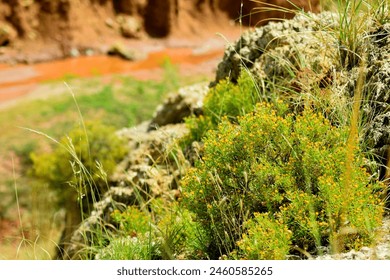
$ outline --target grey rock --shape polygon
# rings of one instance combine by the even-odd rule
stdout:
[[[363,106],[364,117],[367,121],[363,127],[363,133],[365,140],[368,144],[369,149],[372,154],[376,155],[379,166],[386,166],[388,159],[388,149],[390,145],[390,34],[390,24],[386,24],[372,31],[369,37],[370,39],[368,50],[368,59],[367,64],[366,79],[364,87],[364,96],[366,101]],[[383,167],[380,176],[384,177],[386,172]]]
[[[200,83],[179,89],[177,93],[170,94],[163,104],[159,106],[154,114],[153,118],[150,123],[149,130],[155,129],[159,127],[164,126],[168,124],[174,124],[183,122],[184,118],[189,116],[193,114],[198,115],[202,114],[203,99],[206,94],[208,90],[208,86],[204,83]]]
[[[293,55],[300,52],[311,59],[316,58],[320,64],[328,63],[326,55],[322,57],[318,57],[318,53],[323,49],[322,45],[318,43],[320,35],[323,42],[336,45],[335,38],[322,32],[320,26],[337,24],[337,16],[329,12],[325,12],[317,15],[309,13],[305,15],[300,14],[291,20],[287,20],[283,22],[271,22],[267,25],[245,33],[241,37],[237,42],[227,48],[223,58],[218,67],[215,80],[211,85],[213,86],[221,80],[228,78],[232,81],[236,82],[242,67],[252,71],[255,77],[264,75],[264,73],[269,76],[276,74],[281,75],[286,75],[282,61],[291,61]],[[315,54],[314,57],[309,55]]]

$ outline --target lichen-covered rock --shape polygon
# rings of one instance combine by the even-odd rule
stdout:
[[[174,124],[183,122],[184,118],[189,116],[193,114],[198,115],[202,113],[203,99],[206,94],[208,90],[208,86],[203,83],[189,86],[179,89],[177,93],[170,94],[163,104],[159,106],[154,114],[153,118],[150,123],[149,129],[153,129],[169,124]]]
[[[383,167],[388,164],[390,143],[390,34],[390,24],[386,24],[373,30],[369,36],[370,42],[368,50],[367,69],[366,79],[364,87],[364,98],[366,101],[363,106],[365,123],[363,127],[363,134],[370,152],[376,156],[380,166],[382,166],[380,176],[383,180],[386,175],[386,168]]]
[[[118,131],[118,135],[127,140],[129,153],[122,162],[118,165],[115,173],[110,179],[111,187],[104,195],[100,201],[94,204],[93,209],[89,217],[85,219],[73,234],[70,241],[59,253],[59,258],[70,259],[77,259],[87,252],[89,247],[94,239],[93,235],[100,229],[106,227],[108,231],[112,226],[111,214],[114,209],[122,209],[129,205],[139,205],[140,194],[146,200],[153,198],[160,197],[170,200],[176,199],[178,195],[177,184],[186,168],[189,165],[182,154],[180,150],[176,149],[176,141],[182,137],[187,133],[187,129],[184,124],[176,124],[166,125],[156,130],[147,131],[148,123],[146,122],[132,128],[125,128]]]
[[[219,63],[215,81],[210,85],[213,86],[221,80],[226,79],[236,82],[241,70],[245,69],[251,73],[254,78],[261,82],[268,91],[274,93],[275,89],[267,89],[266,80],[274,82],[283,94],[290,95],[295,95],[296,101],[306,95],[311,95],[322,90],[328,104],[328,109],[333,107],[332,112],[326,112],[329,116],[339,114],[337,122],[347,121],[348,107],[352,103],[359,74],[359,65],[346,65],[343,59],[343,49],[338,40],[338,19],[337,15],[327,12],[319,14],[298,14],[294,19],[281,22],[274,22],[246,33],[236,42],[226,49],[223,60]],[[372,26],[369,36],[362,36],[356,39],[360,41],[365,50],[363,55],[367,56],[364,68],[365,78],[363,90],[364,101],[363,103],[364,121],[362,133],[367,149],[376,159],[379,176],[383,179],[386,175],[386,168],[390,144],[390,30],[390,24],[378,25],[374,22],[366,21],[367,26]]]
[[[270,77],[275,75],[288,78],[290,68],[295,68],[304,67],[303,63],[309,63],[318,71],[327,72],[331,65],[335,55],[338,55],[336,38],[330,33],[323,32],[323,27],[331,28],[337,26],[337,15],[327,12],[318,15],[309,13],[308,15],[298,14],[295,18],[281,22],[271,22],[265,26],[257,28],[253,31],[248,31],[242,35],[238,41],[227,47],[223,59],[218,66],[214,85],[225,78],[229,78],[231,81],[236,82],[242,67],[247,69],[253,73],[254,77]],[[303,56],[297,60],[297,54]]]

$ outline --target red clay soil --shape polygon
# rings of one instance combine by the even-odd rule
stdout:
[[[128,39],[163,38],[171,37],[180,38],[201,38],[215,32],[225,32],[232,28],[231,24],[239,24],[240,13],[243,17],[243,24],[249,25],[264,24],[270,19],[291,17],[293,13],[283,12],[279,10],[265,11],[264,8],[276,5],[289,9],[294,7],[286,0],[278,0],[264,1],[268,4],[261,4],[257,1],[247,0],[107,0],[36,0],[32,1],[18,0],[0,1],[0,46],[11,46],[0,51],[0,61],[2,55],[10,53],[16,56],[21,53],[31,54],[40,52],[40,59],[49,59],[51,55],[55,57],[62,56],[68,56],[71,50],[76,48],[82,51],[89,48],[97,49],[101,46],[108,45],[114,41],[124,37]],[[292,0],[296,5],[306,10],[319,11],[319,0]]]
[[[0,65],[0,108],[9,101],[19,99],[30,92],[41,82],[60,79],[70,74],[80,77],[88,77],[97,75],[104,76],[117,73],[124,73],[141,80],[153,79],[158,80],[163,74],[162,66],[165,60],[169,59],[170,63],[176,65],[183,76],[200,75],[210,75],[211,78],[219,60],[223,54],[222,46],[216,49],[207,50],[207,52],[197,53],[191,48],[170,48],[150,53],[146,59],[132,62],[115,57],[101,55],[97,56],[72,58],[65,58],[65,59],[31,65],[20,65],[14,66]]]

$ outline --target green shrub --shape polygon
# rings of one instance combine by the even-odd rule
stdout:
[[[62,204],[73,204],[87,199],[85,206],[99,199],[99,195],[107,188],[107,176],[112,173],[118,161],[122,159],[126,152],[124,142],[117,137],[113,128],[95,122],[85,123],[85,127],[78,127],[71,131],[68,136],[62,138],[52,152],[43,154],[32,153],[31,157],[33,165],[29,173],[57,191]]]
[[[186,119],[185,121],[190,132],[188,138],[183,140],[185,144],[191,143],[194,141],[200,141],[207,131],[211,129],[215,129],[223,117],[227,118],[231,121],[236,121],[238,116],[241,116],[253,111],[256,103],[260,101],[261,99],[258,89],[250,73],[242,70],[236,85],[234,84],[228,79],[221,81],[213,88],[209,90],[204,100],[204,104],[203,108],[204,114],[198,117],[192,116]]]
[[[111,215],[113,222],[118,224],[120,229],[123,234],[129,236],[134,237],[146,234],[146,233],[151,231],[151,221],[150,216],[146,214],[140,210],[135,206],[129,206],[123,213],[118,210],[114,210]]]
[[[192,213],[187,210],[180,207],[177,202],[173,202],[165,201],[160,198],[154,198],[149,203],[147,209],[140,209],[140,206],[129,206],[122,212],[116,209],[111,215],[114,224],[118,229],[118,234],[110,242],[111,245],[100,250],[99,258],[109,258],[119,256],[119,259],[172,259],[199,258],[204,256],[201,253],[203,248],[199,241],[198,235],[202,233],[197,224],[192,221]],[[125,251],[116,245],[125,243],[127,247]]]
[[[154,238],[152,233],[154,229],[153,221],[148,211],[142,211],[136,206],[129,206],[123,211],[115,210],[110,214],[114,225],[118,227],[118,234],[113,235],[109,238],[109,245],[98,250],[97,259],[133,260],[149,260],[158,258],[161,254],[159,248],[160,246],[153,240]]]
[[[269,215],[265,213],[261,214],[255,212],[253,220],[252,218],[243,225],[248,233],[244,233],[241,240],[237,242],[239,249],[240,255],[247,259],[261,260],[264,259],[285,259],[285,256],[289,253],[291,238],[291,232],[286,225],[279,220],[275,220],[269,217]]]
[[[154,257],[160,255],[159,248],[157,244],[149,239],[147,236],[142,235],[138,237],[133,237],[129,236],[123,237],[124,236],[117,237],[111,240],[109,245],[99,250],[95,258],[103,260],[151,260],[156,258]]]
[[[241,116],[253,111],[256,103],[260,101],[260,97],[252,77],[249,72],[242,71],[236,85],[229,80],[225,80],[221,81],[213,88],[210,91],[205,97],[203,109],[206,115],[210,117],[213,124],[219,124],[221,117],[225,116],[230,120],[235,121],[237,116]]]
[[[324,117],[307,109],[300,115],[288,114],[287,106],[282,103],[274,105],[263,103],[256,106],[255,112],[237,118],[237,123],[230,122],[227,118],[223,119],[217,130],[208,132],[204,140],[204,157],[187,173],[182,182],[184,205],[196,214],[197,220],[210,237],[209,241],[208,253],[213,259],[237,250],[237,241],[242,240],[240,244],[250,244],[248,238],[258,235],[254,232],[255,226],[249,222],[250,233],[243,225],[254,217],[254,213],[265,213],[274,218],[276,223],[287,227],[291,232],[291,252],[295,247],[316,255],[320,249],[336,239],[342,239],[346,248],[358,248],[372,241],[374,229],[381,223],[382,206],[378,197],[374,192],[382,186],[371,182],[365,170],[361,168],[363,160],[360,154],[356,153],[350,178],[351,186],[346,187],[344,181],[347,135],[347,129],[333,127]],[[242,245],[239,249],[245,248],[242,258],[251,258],[255,255],[245,255],[248,250]],[[273,253],[264,251],[261,256],[271,257]],[[339,232],[351,232],[344,236]],[[284,239],[277,242],[287,243]],[[352,231],[344,231],[347,227]],[[272,221],[262,221],[268,224]],[[274,234],[280,234],[281,229]]]
[[[192,115],[194,116],[187,117],[185,120],[186,125],[189,130],[189,132],[188,136],[183,138],[182,142],[186,145],[190,144],[194,141],[200,141],[204,136],[208,130],[216,128],[216,124],[212,124],[211,118],[205,115],[196,116]]]

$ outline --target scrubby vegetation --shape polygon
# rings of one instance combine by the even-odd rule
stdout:
[[[180,165],[182,174],[174,187],[179,192],[178,196],[158,195],[145,186],[142,178],[125,186],[137,194],[131,204],[113,203],[108,217],[90,230],[96,237],[86,243],[78,257],[102,259],[280,259],[309,258],[326,253],[337,253],[372,245],[376,240],[386,207],[387,183],[379,170],[385,168],[387,157],[380,160],[367,139],[370,117],[367,109],[373,104],[366,85],[374,74],[366,75],[366,63],[369,50],[364,47],[369,29],[387,24],[388,1],[382,1],[373,7],[364,1],[348,1],[342,5],[339,1],[339,19],[328,26],[316,26],[322,35],[327,34],[339,44],[338,55],[326,56],[326,63],[322,64],[317,60],[310,60],[314,54],[301,54],[305,48],[288,49],[286,57],[278,56],[276,48],[264,53],[264,61],[274,65],[279,65],[279,69],[248,69],[248,62],[243,60],[239,77],[221,79],[208,93],[204,100],[203,113],[186,118],[188,133],[155,162],[152,168],[158,168],[161,163]],[[62,147],[48,155],[32,155],[33,174],[57,188],[64,181],[76,185],[75,201],[97,189],[96,202],[102,193],[102,187],[110,187],[109,177],[103,176],[102,171],[111,172],[117,159],[124,155],[121,142],[104,127],[87,127],[61,142]],[[373,18],[371,27],[365,25],[359,20],[365,16]],[[310,19],[310,14],[302,15]]]
[[[66,208],[68,213],[75,210],[79,214],[88,215],[93,203],[99,200],[103,193],[107,191],[109,187],[107,181],[107,177],[111,175],[116,165],[126,154],[125,143],[115,135],[115,128],[95,122],[84,124],[84,127],[78,127],[69,132],[69,134],[61,139],[53,151],[49,153],[31,153],[32,167],[30,171],[30,175],[39,179],[35,184],[47,184],[56,193],[61,206]],[[82,216],[72,223],[77,225],[81,220]],[[75,205],[79,204],[79,210]]]
[[[198,221],[211,238],[206,240],[209,244],[209,255],[214,258],[225,254],[250,258],[283,258],[298,248],[312,254],[319,254],[323,248],[337,241],[343,244],[336,250],[357,249],[373,241],[374,231],[381,223],[382,212],[381,199],[377,194],[381,193],[382,185],[370,181],[370,176],[363,167],[362,155],[356,150],[350,179],[346,179],[347,137],[347,129],[334,127],[322,116],[307,109],[299,115],[290,114],[283,104],[272,105],[268,103],[259,103],[253,113],[240,117],[237,123],[232,123],[225,119],[221,122],[216,131],[209,132],[204,139],[204,153],[202,158],[193,169],[188,172],[182,183],[184,204],[195,213]]]

